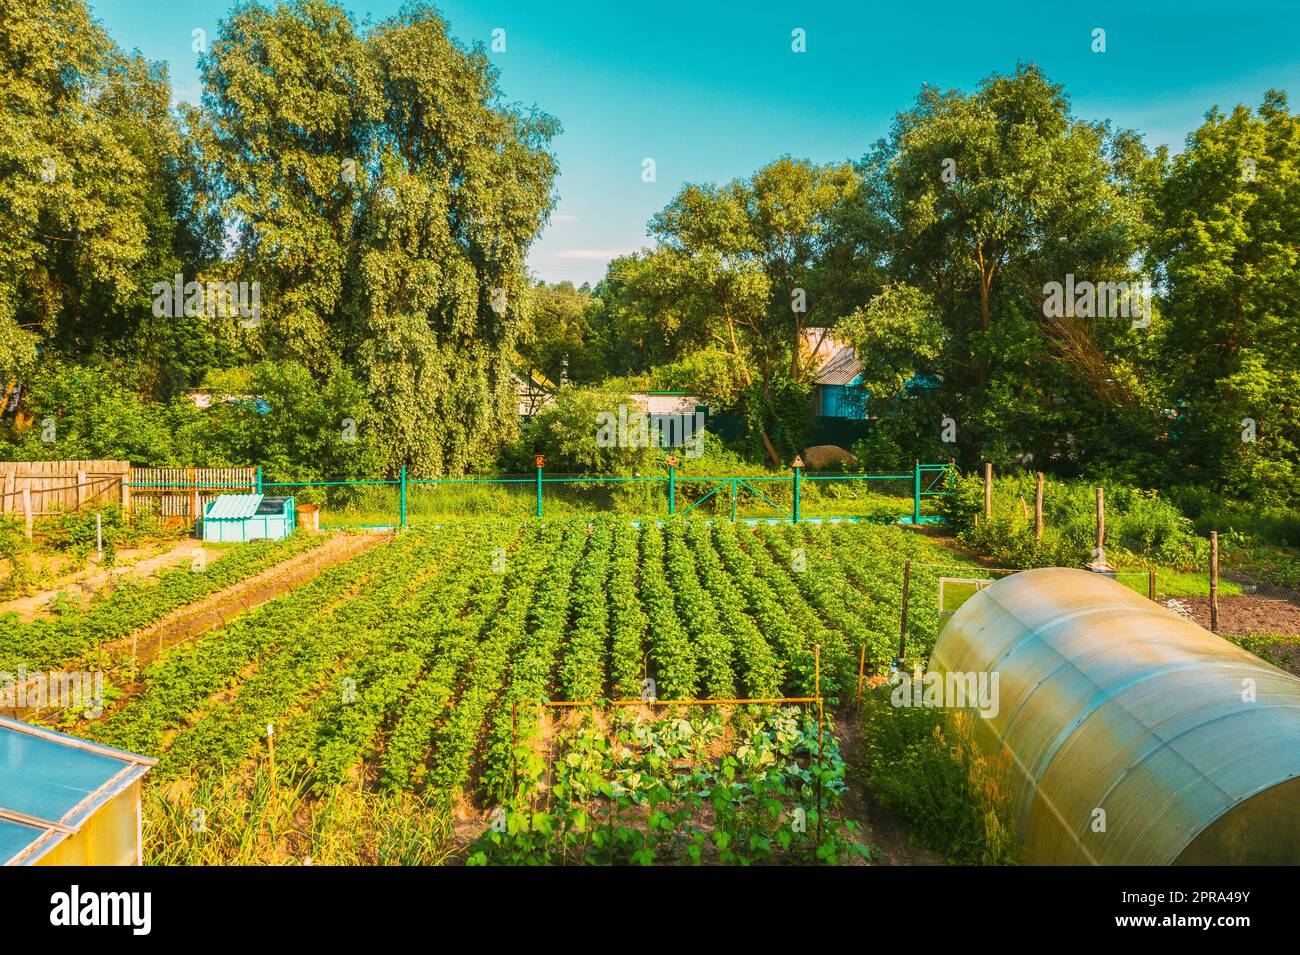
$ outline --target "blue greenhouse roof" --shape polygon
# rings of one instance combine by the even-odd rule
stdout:
[[[205,519],[242,519],[254,516],[264,496],[260,494],[224,494],[216,497],[209,506],[205,514]]]
[[[0,717],[0,864],[28,864],[77,831],[105,803],[143,776],[157,761],[4,717]]]

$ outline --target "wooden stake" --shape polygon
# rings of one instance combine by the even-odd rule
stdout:
[[[904,562],[904,570],[900,622],[900,638],[897,668],[902,669],[905,655],[906,635],[909,607],[910,585],[910,558]]]
[[[1218,594],[1219,572],[1219,557],[1218,534],[1215,530],[1211,535],[1210,580],[1210,612],[1211,632],[1218,633]]]
[[[861,709],[864,674],[865,650],[865,643],[860,646],[860,654],[857,691],[857,710],[860,715]]]
[[[1036,541],[1041,541],[1044,529],[1043,510],[1044,482],[1044,473],[1039,471],[1036,477],[1035,508],[1035,537]]]
[[[1099,565],[1105,565],[1104,549],[1105,531],[1104,489],[1100,485],[1096,489],[1096,553],[1095,562]]]
[[[986,463],[984,477],[984,516],[985,520],[991,519],[992,513],[993,467],[991,463]]]
[[[1156,571],[1152,568],[1148,573],[1148,596],[1150,600],[1155,601],[1157,597],[1156,582]]]

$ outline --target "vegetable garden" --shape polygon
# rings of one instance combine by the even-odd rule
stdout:
[[[861,661],[868,675],[884,671],[897,653],[902,559],[916,559],[907,637],[909,657],[926,655],[935,635],[935,564],[952,562],[951,554],[912,532],[869,524],[747,526],[691,520],[641,524],[609,517],[522,523],[462,523],[409,530],[188,643],[167,650],[133,676],[117,660],[115,692],[99,715],[62,714],[72,733],[159,758],[146,799],[146,855],[155,862],[468,861],[844,861],[870,853],[838,806],[845,781],[835,722],[851,712]],[[223,560],[189,584],[188,600],[308,543],[295,539]],[[91,610],[127,629],[186,598],[179,585],[165,582],[148,596]],[[84,621],[73,620],[36,640],[42,661],[85,652]],[[813,697],[821,693],[826,721],[818,727],[818,705],[666,707],[668,700]],[[560,712],[540,705],[549,701],[592,702]],[[605,701],[638,701],[614,710]]]

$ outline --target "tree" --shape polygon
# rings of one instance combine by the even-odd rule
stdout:
[[[846,310],[845,270],[819,268],[828,255],[827,241],[858,190],[858,178],[849,165],[820,166],[786,157],[766,166],[749,179],[724,185],[688,185],[650,224],[658,246],[650,253],[610,264],[616,288],[601,291],[607,308],[621,310],[622,327],[662,353],[667,361],[680,361],[694,352],[716,350],[727,356],[726,361],[696,361],[716,382],[739,378],[741,406],[753,434],[771,463],[781,466],[800,449],[810,414],[809,398],[816,345],[829,334],[824,330]],[[804,331],[823,323],[811,349]],[[727,368],[726,376],[716,376],[720,366]]]
[[[509,360],[529,298],[523,260],[528,245],[550,213],[555,162],[546,147],[559,125],[543,114],[500,105],[496,74],[481,47],[466,51],[454,42],[434,9],[413,5],[361,35],[341,8],[327,0],[294,0],[269,10],[249,3],[235,9],[203,64],[205,129],[200,146],[211,173],[209,193],[236,234],[234,257],[222,267],[263,284],[263,315],[254,337],[265,354],[311,368],[326,381],[345,365],[356,367],[381,427],[376,440],[387,472],[404,465],[421,474],[459,473],[484,464],[517,427]]]
[[[181,210],[188,173],[181,131],[170,109],[170,91],[165,68],[122,53],[78,0],[1,0],[0,7],[0,228],[0,382],[10,394],[35,367],[35,348],[39,343],[43,355],[156,357],[164,367],[175,342],[173,329],[154,327],[145,319],[152,282],[176,273],[186,252],[202,244]],[[165,372],[141,383],[148,390],[165,388]]]
[[[1270,90],[1257,112],[1238,105],[1229,115],[1210,109],[1203,125],[1189,136],[1186,150],[1174,158],[1158,196],[1158,228],[1153,250],[1166,284],[1165,325],[1156,364],[1167,371],[1168,407],[1182,410],[1168,449],[1186,476],[1250,498],[1287,502],[1300,497],[1300,474],[1297,470],[1300,430],[1300,270],[1294,238],[1300,225],[1300,119],[1289,111],[1285,94]]]
[[[1151,162],[1135,136],[1074,118],[1061,86],[1050,83],[1035,66],[1020,66],[1011,76],[990,76],[971,94],[924,87],[913,108],[898,115],[889,138],[878,143],[859,165],[865,181],[863,199],[888,225],[888,276],[930,294],[947,334],[940,402],[958,422],[959,448],[967,463],[1031,453],[1041,463],[1055,459],[1068,466],[1108,452],[1119,420],[1134,442],[1153,439],[1153,417],[1129,410],[1142,405],[1131,363],[1142,339],[1127,316],[1048,315],[1043,308],[1047,284],[1074,275],[1091,282],[1137,281],[1135,258],[1144,241],[1143,186],[1151,177]]]

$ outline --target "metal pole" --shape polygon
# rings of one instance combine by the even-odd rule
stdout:
[[[796,465],[793,469],[793,522],[798,523],[800,519],[801,496],[800,495],[801,467]]]
[[[543,500],[542,496],[543,488],[543,468],[539,465],[536,469],[536,516],[539,518],[543,517]]]
[[[920,521],[920,507],[921,487],[920,466],[919,459],[914,459],[914,493],[912,522],[914,526],[919,525]]]
[[[1215,530],[1211,533],[1210,594],[1210,604],[1211,632],[1218,633],[1218,594],[1219,572],[1219,557],[1218,534]]]
[[[259,494],[263,493],[263,471],[261,466],[256,467],[255,484],[255,491]]]
[[[736,507],[737,485],[737,480],[732,478],[731,485],[731,522],[734,523],[736,519]]]
[[[675,467],[669,463],[668,470],[669,494],[669,516],[675,515]]]
[[[407,478],[406,467],[402,466],[400,472],[400,526],[404,529],[407,525]]]

